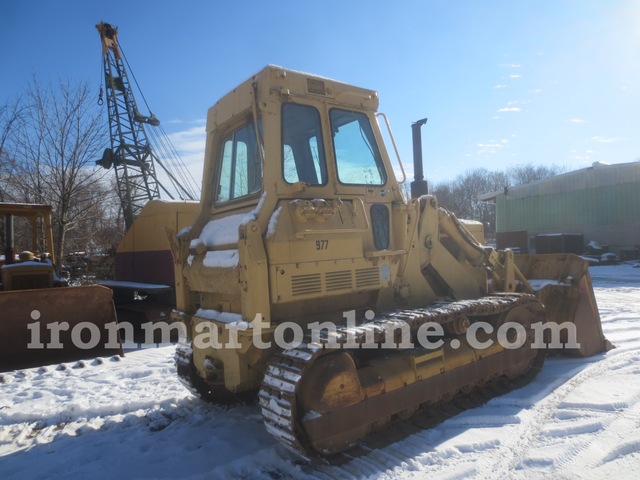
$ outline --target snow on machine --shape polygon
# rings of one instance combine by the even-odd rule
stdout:
[[[343,451],[388,425],[467,394],[507,383],[519,385],[531,379],[541,368],[549,346],[585,356],[605,351],[609,346],[604,337],[585,260],[570,255],[521,257],[485,246],[481,224],[459,220],[429,195],[422,168],[420,130],[425,120],[414,123],[414,179],[407,199],[385,146],[378,119],[393,140],[386,118],[378,112],[378,92],[270,65],[220,99],[208,112],[201,210],[192,226],[170,235],[175,264],[177,305],[172,316],[183,323],[186,334],[176,352],[178,375],[188,387],[209,401],[225,401],[252,394],[258,397],[266,427],[284,446],[306,458]]]

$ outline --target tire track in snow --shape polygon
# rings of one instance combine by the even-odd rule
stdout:
[[[640,375],[640,352],[624,352],[612,354],[612,359],[615,363],[597,387],[588,385],[596,394],[592,394],[588,389],[580,393],[579,398],[595,398],[595,401],[581,401],[568,402],[567,409],[572,409],[576,415],[589,416],[600,419],[601,428],[589,432],[587,423],[579,433],[588,433],[588,441],[582,442],[581,447],[558,462],[557,469],[569,472],[586,466],[594,473],[594,477],[605,478],[606,474],[600,472],[607,469],[609,463],[630,455],[637,455],[634,461],[636,468],[640,467],[640,391],[629,390],[627,386],[633,378]],[[598,400],[596,390],[608,390],[609,401]],[[613,466],[612,471],[622,472],[626,469]]]
[[[558,467],[565,471],[564,463],[556,464],[548,455],[538,456],[534,452],[540,445],[558,448],[552,444],[555,436],[569,458],[587,449],[595,437],[586,434],[607,428],[615,417],[606,411],[590,412],[587,405],[580,407],[566,402],[572,393],[584,385],[609,371],[634,365],[638,360],[637,354],[609,355],[593,364],[593,359],[573,360],[584,367],[577,375],[572,367],[566,382],[564,375],[553,379],[551,385],[541,385],[546,379],[540,379],[525,387],[494,399],[481,408],[470,410],[441,424],[433,429],[415,434],[380,451],[376,450],[349,462],[362,473],[354,478],[366,478],[372,471],[377,472],[376,478],[444,478],[459,479],[530,478],[532,471],[554,469]],[[591,415],[587,421],[572,424],[570,429],[558,422],[585,415]],[[342,478],[347,472],[351,478],[353,470],[331,468],[329,478]],[[479,438],[463,436],[461,440],[455,438],[456,429],[467,435],[471,429],[478,429]],[[520,410],[516,415],[502,414],[510,406]],[[504,429],[498,435],[492,436],[491,428]]]
[[[527,417],[518,430],[519,435],[513,440],[503,443],[498,453],[501,460],[495,464],[491,473],[502,478],[531,478],[536,462],[540,463],[539,473],[547,475],[562,472],[570,475],[573,470],[571,465],[585,466],[580,460],[588,455],[593,443],[601,444],[598,440],[604,431],[605,433],[618,418],[617,409],[631,405],[636,405],[640,399],[640,392],[633,394],[625,401],[618,403],[613,400],[599,403],[581,402],[576,403],[571,401],[571,396],[581,388],[616,369],[634,368],[640,360],[640,354],[621,352],[621,354],[610,354],[596,363],[590,365],[584,370],[556,389],[548,396],[524,412],[523,417]],[[566,411],[587,420],[575,422],[567,428],[562,422],[566,421]],[[542,450],[544,455],[536,455],[536,450]],[[554,450],[553,455],[548,454],[550,449]]]
[[[415,479],[425,475],[455,478],[498,478],[516,475],[525,462],[535,463],[536,459],[528,455],[545,442],[537,441],[542,434],[552,450],[560,443],[569,456],[588,450],[593,440],[588,436],[608,427],[613,420],[606,412],[596,412],[578,409],[576,414],[589,417],[584,421],[561,424],[560,420],[569,410],[569,405],[563,406],[562,402],[582,385],[612,369],[621,369],[635,362],[630,355],[637,350],[637,340],[627,334],[637,332],[637,327],[631,323],[638,320],[635,302],[623,297],[636,297],[636,288],[622,289],[596,288],[596,294],[601,305],[602,324],[606,334],[615,337],[618,348],[600,359],[561,358],[561,371],[549,378],[544,369],[533,384],[492,400],[483,407],[465,412],[426,432],[415,434],[385,449],[386,453],[397,444],[401,454],[386,461],[388,456],[375,451],[352,460],[364,474],[357,478],[366,477],[371,471],[384,472],[383,478],[395,478],[394,472],[401,473],[402,478],[408,477],[407,470],[417,472]],[[489,427],[506,430],[493,438],[461,443],[447,439],[447,432],[458,426],[462,429]],[[540,457],[540,463],[549,468],[554,468],[553,456]],[[513,415],[502,415],[508,405],[517,408]],[[329,478],[340,478],[335,468]],[[534,398],[521,398],[525,390]],[[490,412],[498,412],[494,417]]]
[[[610,371],[620,370],[638,363],[636,339],[628,337],[617,344],[618,348],[599,359],[593,357],[585,359],[563,358],[556,360],[563,368],[551,378],[545,378],[545,371],[530,385],[493,399],[482,408],[469,410],[430,430],[431,435],[425,432],[415,434],[380,451],[374,451],[350,461],[362,474],[358,478],[363,478],[373,471],[386,472],[383,477],[394,478],[393,471],[402,472],[405,479],[407,471],[421,472],[416,478],[425,474],[458,478],[516,478],[519,473],[539,464],[542,470],[567,468],[562,460],[535,455],[535,450],[546,443],[556,450],[559,444],[568,458],[580,455],[598,438],[597,432],[608,428],[616,416],[604,411],[591,411],[588,405],[576,406],[574,415],[587,416],[586,421],[563,424],[560,419],[573,407],[565,401],[576,389]],[[447,441],[445,449],[441,447],[442,432],[456,428],[463,430],[470,428],[494,427],[508,430],[501,438],[459,443]],[[330,478],[339,478],[348,473],[350,477],[354,469],[342,467],[330,469]],[[520,410],[511,415],[504,415],[504,408],[511,406]],[[399,451],[398,455],[389,454],[394,449]],[[629,449],[636,445],[631,442]]]
[[[62,363],[26,369],[22,369],[5,372],[0,373],[0,383],[7,384],[22,382],[36,381],[46,375],[53,376],[59,376],[61,372],[68,372],[68,371],[100,366],[107,362],[118,362],[123,359],[117,355],[109,357],[99,357],[88,360],[82,360],[72,363]]]

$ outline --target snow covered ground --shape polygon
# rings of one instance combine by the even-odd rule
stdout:
[[[308,466],[279,446],[263,428],[257,406],[227,408],[206,404],[189,394],[178,381],[173,364],[173,346],[129,352],[125,358],[108,358],[0,374],[0,479],[153,478],[289,479],[364,478],[403,479],[537,479],[635,479],[640,478],[640,269],[625,264],[590,268],[606,335],[618,348],[588,359],[549,358],[541,374],[528,386],[499,397],[426,430],[338,466]]]

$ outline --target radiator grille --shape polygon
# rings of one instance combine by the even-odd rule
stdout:
[[[355,271],[356,277],[356,287],[359,288],[370,286],[376,286],[380,284],[379,272],[378,268],[374,267],[373,268],[359,269]]]
[[[293,296],[306,295],[310,294],[321,293],[322,289],[320,272],[315,274],[297,275],[291,277],[291,290]]]
[[[352,272],[349,270],[340,271],[330,272],[325,275],[325,285],[327,291],[332,291],[352,288]]]
[[[380,268],[376,267],[351,270],[339,270],[322,273],[314,273],[294,275],[290,277],[290,298],[318,295],[325,293],[342,292],[365,289],[379,288],[381,280]]]

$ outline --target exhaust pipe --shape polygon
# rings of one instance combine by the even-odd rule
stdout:
[[[427,118],[424,118],[413,123],[412,126],[413,153],[414,167],[414,181],[410,184],[411,194],[411,198],[419,198],[420,196],[428,194],[428,183],[424,178],[423,165],[422,146],[421,127],[427,122]]]

